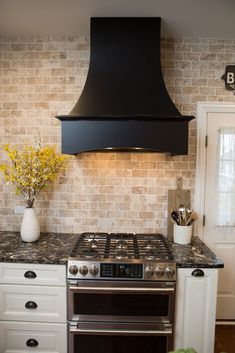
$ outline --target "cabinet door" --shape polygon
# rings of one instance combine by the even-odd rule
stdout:
[[[34,352],[41,353],[63,353],[67,352],[67,324],[48,324],[28,323],[0,322],[0,353],[30,353]]]
[[[13,263],[4,263],[0,263],[0,283],[12,284],[35,285],[60,286],[66,286],[66,266],[64,265],[35,264]]]
[[[192,275],[195,274],[195,269],[191,268],[192,269],[178,269],[177,274],[176,305],[175,345],[175,349],[192,347],[199,353],[214,353],[214,336],[215,326],[216,304],[217,285],[218,269],[199,269],[204,273],[203,277]]]
[[[36,321],[39,322],[66,322],[66,287],[57,287],[35,286],[11,285],[4,285],[0,285],[0,320]]]

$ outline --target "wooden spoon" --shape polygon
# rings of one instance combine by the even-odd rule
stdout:
[[[188,226],[192,225],[198,218],[198,217],[197,213],[193,211],[190,218],[189,219],[186,224]]]

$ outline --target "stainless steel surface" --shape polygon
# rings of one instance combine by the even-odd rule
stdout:
[[[120,340],[125,336],[142,336],[147,339],[151,336],[162,342],[163,337],[167,348],[165,353],[173,349],[173,338],[175,303],[176,269],[176,264],[171,255],[163,236],[159,234],[134,234],[82,233],[72,252],[68,262],[68,291],[67,295],[68,305],[69,353],[74,353],[80,339],[84,342],[84,336],[93,336],[105,343],[108,336],[120,336]],[[91,350],[95,352],[95,346]]]
[[[149,278],[153,276],[154,272],[154,268],[153,267],[149,265],[149,266],[146,267],[145,272],[146,277]]]
[[[168,282],[154,281],[143,282],[145,281],[132,281],[128,282],[122,281],[106,281],[94,280],[90,281],[84,280],[68,280],[68,319],[71,321],[84,321],[103,322],[108,321],[125,323],[126,322],[141,322],[142,324],[145,322],[155,322],[167,324],[173,323],[174,319],[175,289],[175,281]],[[74,307],[76,300],[79,301],[79,294],[87,294],[94,295],[94,300],[97,295],[102,295],[104,294],[111,298],[114,294],[120,294],[129,296],[132,295],[141,295],[146,301],[146,296],[150,295],[155,296],[155,301],[163,300],[161,299],[165,295],[168,299],[168,310],[166,316],[158,315],[157,317],[153,316],[138,316],[136,311],[135,316],[107,315],[102,314],[102,315],[77,314]],[[140,299],[142,303],[142,299]]]
[[[160,278],[164,275],[164,269],[162,265],[161,267],[160,263],[156,268],[155,271],[155,273],[159,279]]]
[[[106,280],[107,278],[102,277],[100,269],[101,263],[106,264],[140,264],[142,267],[142,276],[139,280],[163,281],[174,280],[176,279],[176,263],[173,261],[162,262],[156,261],[148,261],[144,262],[143,260],[118,260],[112,261],[108,259],[104,260],[101,260],[101,262],[88,260],[84,261],[76,260],[68,260],[68,278],[76,280],[77,279],[95,279]],[[138,278],[113,277],[109,279],[114,281],[127,280],[135,280]],[[73,269],[78,268],[79,270],[78,272]]]
[[[98,274],[99,270],[97,266],[95,265],[91,265],[89,269],[89,273],[93,276],[96,276]]]
[[[69,269],[69,273],[73,275],[76,275],[78,273],[78,269],[77,265],[70,265],[68,271]]]
[[[144,335],[148,336],[155,335],[161,335],[172,334],[172,330],[166,330],[160,331],[158,330],[154,331],[150,330],[146,331],[140,330],[109,330],[93,329],[95,330],[87,329],[89,330],[83,329],[74,329],[74,328],[69,331],[83,334],[93,334],[97,335],[102,334],[102,335],[106,334],[115,335]]]
[[[180,204],[178,208],[178,211],[180,215],[180,225],[186,225],[186,209],[184,205],[182,204]]]
[[[134,324],[140,323],[141,325],[148,323],[160,323],[164,325],[169,325],[172,321],[168,318],[171,317],[158,316],[156,321],[156,317],[146,316],[135,316],[133,317],[129,316],[125,316],[102,315],[90,315],[73,315],[72,320],[69,320],[70,324],[73,324],[77,322],[91,322],[93,323],[98,322],[99,324],[108,322],[123,323],[127,322],[130,323],[136,323]]]
[[[162,325],[158,323],[132,323],[122,324],[113,322],[109,323],[99,324],[101,323],[80,322],[77,324],[70,324],[69,329],[70,332],[78,334],[109,335],[145,335],[149,336],[154,335],[172,335],[172,325],[170,324],[166,325]]]
[[[166,281],[170,279],[176,280],[176,263],[172,260],[172,256],[165,239],[161,234],[136,234],[132,233],[128,234],[118,233],[82,233],[79,238],[77,243],[68,260],[68,279],[97,279],[102,280],[106,279],[113,280],[137,280]],[[103,265],[110,265],[106,275],[102,271]],[[113,273],[112,271],[112,264],[115,264]],[[121,264],[126,265],[121,268]]]
[[[169,278],[173,278],[175,275],[175,267],[173,266],[167,266],[165,270],[166,276]]]
[[[140,293],[138,294],[144,293],[153,294],[157,292],[159,293],[174,292],[174,287],[170,288],[163,288],[165,289],[159,288],[132,288],[128,287],[124,288],[120,287],[99,287],[95,288],[87,287],[80,287],[70,286],[69,289],[78,293]]]
[[[87,275],[88,273],[88,267],[86,265],[83,265],[79,266],[79,273],[83,276]]]
[[[173,281],[168,281],[170,282],[164,281],[165,282],[158,281],[154,282],[150,281],[146,282],[136,280],[134,281],[126,282],[121,280],[117,281],[111,281],[105,280],[107,281],[101,280],[103,281],[97,280],[88,281],[85,279],[81,280],[68,280],[68,288],[74,287],[76,289],[87,287],[88,288],[95,291],[96,289],[101,287],[105,289],[110,288],[108,289],[112,290],[116,288],[120,288],[122,290],[131,289],[129,290],[138,288],[139,290],[154,289],[158,289],[164,291],[167,289],[175,289],[175,282]]]

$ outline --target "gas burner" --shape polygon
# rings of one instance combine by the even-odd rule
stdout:
[[[156,244],[155,243],[155,242],[149,239],[150,240],[147,240],[144,244],[145,248],[148,249],[153,249]]]
[[[149,249],[151,250],[147,251],[146,256],[148,260],[156,260],[161,258],[161,256],[159,256],[159,252],[154,249]]]
[[[94,239],[93,238],[90,242],[89,240],[89,246],[90,244],[91,248],[97,248],[98,241]]]
[[[115,257],[120,260],[125,259],[129,258],[128,257],[128,252],[126,251],[121,250],[116,252],[116,256]]]
[[[126,241],[122,239],[120,241],[119,239],[116,243],[116,247],[122,249],[127,249],[128,248],[128,244],[127,241]]]
[[[82,256],[85,258],[97,258],[99,254],[98,251],[91,247],[82,251]]]

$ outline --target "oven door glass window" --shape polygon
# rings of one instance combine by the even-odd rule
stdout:
[[[110,335],[106,336],[94,335],[73,335],[73,353],[102,353],[106,352],[111,353],[122,353],[126,352],[131,353],[141,353],[145,352],[152,353],[164,353],[168,352],[168,340],[167,336],[116,336]]]
[[[104,315],[111,316],[109,315],[120,316],[142,316],[167,317],[169,314],[170,303],[169,302],[171,299],[170,295],[165,294],[159,295],[128,294],[96,294],[80,293],[76,293],[73,297],[74,305],[73,309],[75,315]]]

